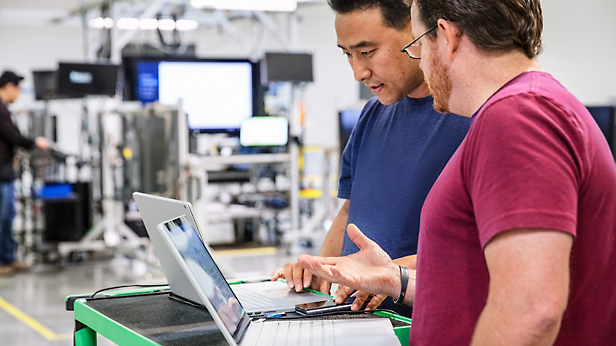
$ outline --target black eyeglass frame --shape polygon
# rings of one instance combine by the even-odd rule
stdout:
[[[415,59],[418,60],[422,58],[420,57],[416,57],[412,55],[411,54],[407,49],[412,46],[420,39],[427,34],[434,30],[439,26],[437,25],[434,26],[422,34],[410,43],[405,46],[404,47],[401,51],[402,52],[406,53],[411,59]]]

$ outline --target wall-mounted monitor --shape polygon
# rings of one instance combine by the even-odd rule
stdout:
[[[587,108],[597,123],[599,127],[603,133],[615,157],[616,157],[616,138],[615,127],[616,107],[612,106],[587,106]]]
[[[262,84],[266,84],[274,82],[293,82],[297,83],[304,82],[313,82],[313,71],[312,54],[304,53],[271,53],[269,52],[265,54],[264,61],[261,66],[262,70]]]
[[[47,70],[45,71],[33,71],[33,81],[35,92],[35,100],[48,100],[52,99],[57,98],[57,71]]]
[[[175,105],[181,97],[183,104],[183,110],[187,114],[189,128],[194,131],[209,133],[226,132],[239,133],[241,123],[246,119],[254,115],[261,115],[262,103],[260,99],[259,70],[258,65],[247,60],[213,59],[167,60],[156,60],[138,59],[127,63],[127,72],[133,74],[134,99],[147,103],[157,101],[162,104]]]
[[[65,98],[80,98],[89,95],[101,95],[114,96],[116,93],[116,87],[118,79],[118,65],[104,64],[66,63],[60,63],[57,74],[58,84],[58,94]]]
[[[340,151],[342,152],[346,146],[349,139],[352,131],[358,120],[361,114],[362,109],[347,109],[339,112],[339,141]]]

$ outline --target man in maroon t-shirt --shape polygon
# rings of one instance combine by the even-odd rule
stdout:
[[[363,291],[387,294],[414,306],[411,345],[616,345],[616,167],[607,142],[584,106],[550,75],[540,71],[536,59],[541,47],[542,15],[539,0],[415,0],[412,7],[413,33],[417,39],[404,49],[411,58],[421,59],[421,66],[434,97],[435,109],[449,111],[474,118],[468,135],[441,174],[427,198],[422,212],[416,273],[395,265],[381,249],[351,224],[348,230],[349,236],[361,249],[360,253],[341,258],[321,258],[302,255],[298,261],[313,274]]]

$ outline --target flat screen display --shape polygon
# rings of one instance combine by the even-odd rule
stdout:
[[[33,71],[33,77],[35,93],[35,100],[48,100],[53,99],[57,97],[57,75],[56,71]]]
[[[90,95],[101,95],[114,96],[116,93],[116,89],[119,65],[101,64],[67,63],[60,63],[57,74],[58,82],[58,94],[68,98],[78,98]]]
[[[158,101],[162,104],[171,105],[176,105],[179,99],[182,99],[184,112],[188,115],[188,125],[191,130],[203,132],[238,132],[243,121],[255,114],[255,96],[257,87],[253,82],[259,78],[255,74],[255,69],[252,63],[246,60],[227,60],[167,61],[138,61],[136,65],[135,98],[144,103]]]
[[[612,150],[612,153],[616,155],[615,144],[615,122],[616,108],[612,106],[587,106],[587,108],[597,123],[599,127],[603,133],[609,145]]]
[[[169,237],[177,249],[185,263],[185,267],[190,271],[225,325],[231,334],[235,335],[238,330],[238,326],[245,315],[245,311],[239,302],[209,253],[203,244],[189,221],[183,216],[160,225],[159,228],[166,231]]]

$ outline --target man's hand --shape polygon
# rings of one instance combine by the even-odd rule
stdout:
[[[304,255],[299,256],[298,261],[307,271],[325,280],[347,286],[353,289],[391,296],[399,296],[400,288],[400,274],[398,266],[393,262],[387,253],[374,242],[368,238],[354,225],[350,224],[347,229],[347,233],[350,239],[359,247],[360,251],[351,255],[342,257],[324,257]]]
[[[45,150],[49,150],[51,147],[51,143],[47,138],[43,137],[36,137],[35,140],[35,146],[40,149]]]
[[[388,295],[383,294],[379,294],[373,295],[367,292],[361,291],[356,291],[355,293],[351,294],[354,290],[347,286],[339,285],[337,290],[334,296],[334,300],[336,304],[341,304],[345,302],[350,295],[355,298],[355,299],[351,307],[351,311],[357,311],[363,306],[366,301],[369,301],[365,308],[367,310],[373,310],[380,305],[387,296]]]
[[[330,294],[331,284],[330,282],[314,276],[303,268],[301,264],[296,262],[297,263],[289,263],[285,264],[284,268],[279,268],[272,273],[271,280],[275,281],[281,278],[286,280],[289,289],[295,289],[297,293],[301,291],[305,288],[311,288],[326,294]]]

